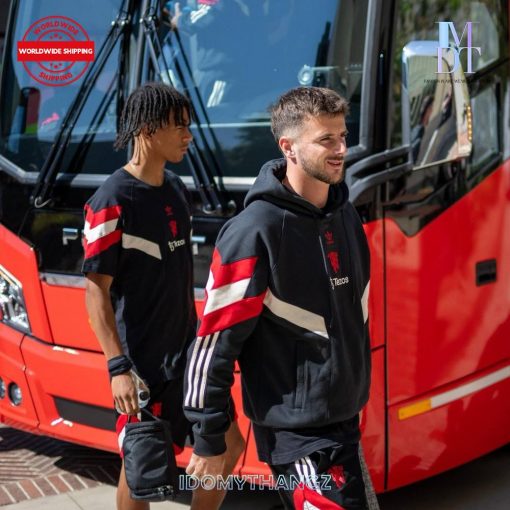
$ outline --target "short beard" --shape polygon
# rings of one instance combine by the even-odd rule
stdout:
[[[299,161],[305,173],[311,177],[316,179],[322,182],[330,185],[334,185],[338,184],[344,180],[344,171],[345,167],[343,165],[339,178],[337,179],[318,168],[312,163],[304,158],[299,156]]]

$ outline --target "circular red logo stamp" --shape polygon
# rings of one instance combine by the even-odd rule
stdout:
[[[80,24],[71,18],[63,16],[49,16],[40,19],[32,24],[25,33],[22,40],[18,41],[17,52],[17,58],[23,65],[31,77],[42,85],[53,86],[63,86],[74,82],[80,78],[94,59],[94,42],[90,40],[88,35]]]

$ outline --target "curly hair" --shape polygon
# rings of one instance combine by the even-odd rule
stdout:
[[[172,87],[159,82],[145,84],[137,88],[129,95],[121,115],[117,136],[114,145],[115,149],[122,149],[143,131],[149,136],[153,134],[159,129],[168,126],[172,113],[176,125],[184,125],[184,111],[191,118],[192,110],[189,100],[182,94]]]

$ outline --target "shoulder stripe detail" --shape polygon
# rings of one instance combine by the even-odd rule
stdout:
[[[249,284],[250,278],[238,281],[237,282],[214,289],[207,290],[207,301],[204,310],[204,316],[219,309],[225,307],[243,299]]]
[[[156,243],[140,237],[124,233],[122,236],[122,247],[126,249],[136,249],[145,253],[160,260],[162,259],[161,252],[159,245]]]
[[[241,280],[250,279],[254,272],[255,266],[257,261],[257,257],[251,257],[223,265],[219,251],[215,248],[211,265],[211,274],[214,275],[213,280],[209,280],[207,286],[208,289],[215,289]]]
[[[120,241],[121,237],[121,230],[117,229],[121,211],[121,206],[115,206],[104,208],[95,213],[90,206],[86,205],[85,208],[86,217],[84,227],[84,241],[85,259],[93,257],[97,255]]]
[[[110,220],[117,219],[120,217],[122,208],[119,205],[107,207],[95,212],[92,209],[89,205],[85,205],[85,220],[89,225],[90,228],[93,228],[100,224],[104,223]]]
[[[104,237],[116,230],[118,222],[118,217],[99,224],[93,227],[91,227],[89,223],[85,221],[84,233],[87,243],[92,243],[103,237]]]
[[[365,323],[366,323],[369,316],[369,309],[368,304],[370,289],[370,281],[369,281],[366,286],[361,299],[361,303],[363,314],[363,318]]]
[[[257,296],[242,299],[234,303],[205,315],[202,320],[197,334],[201,336],[224,330],[229,328],[237,324],[258,316],[261,312],[263,307],[263,302],[266,291]]]
[[[273,314],[288,321],[289,322],[323,337],[329,339],[325,321],[323,317],[317,314],[278,299],[269,289],[265,296],[263,303]]]
[[[184,404],[187,406],[202,409],[205,404],[205,395],[208,369],[210,364],[219,335],[219,331],[212,335],[208,335],[204,337],[197,337],[189,367],[188,376],[188,388]]]
[[[206,288],[206,300],[204,308],[204,314],[197,335],[204,336],[212,334],[259,315],[262,310],[262,302],[265,295],[265,291],[257,296],[245,297],[249,285],[255,269],[257,257],[251,257],[227,264],[222,264],[220,253],[216,248],[213,255],[213,260]]]
[[[97,239],[95,242],[88,243],[85,237],[84,247],[85,251],[85,259],[91,258],[99,254],[107,249],[111,246],[119,242],[122,234],[120,230],[114,230],[114,231]]]

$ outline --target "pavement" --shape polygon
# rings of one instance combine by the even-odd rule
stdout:
[[[115,509],[115,490],[113,486],[102,485],[91,489],[69,492],[62,494],[18,503],[4,506],[5,510],[96,510]],[[248,510],[267,510],[272,509],[276,510],[279,506],[279,499],[275,492],[270,495],[268,489],[259,491],[233,491],[229,493],[223,505],[221,510],[237,510],[241,508]],[[177,500],[172,502],[152,503],[151,510],[180,510],[189,509],[191,498],[189,492],[179,496]]]
[[[93,488],[69,491],[58,495],[43,497],[3,506],[7,510],[96,510],[115,509],[115,487],[111,485],[100,485]],[[256,491],[244,490],[240,491],[236,490],[229,492],[221,510],[236,510],[240,508],[248,510],[281,510],[280,501],[276,493],[267,489],[254,490]],[[175,501],[150,504],[152,510],[180,510],[189,509],[191,500],[191,493],[187,491],[180,494]]]
[[[76,510],[81,509],[94,510],[115,509],[115,493],[120,467],[119,455],[80,446],[43,436],[38,436],[0,424],[0,507],[11,510]],[[275,491],[267,489],[248,490],[230,490],[222,509],[231,510],[242,508],[249,510],[268,510],[278,505],[280,501]],[[152,504],[151,508],[163,510],[173,510],[189,508],[191,499],[191,491],[183,491],[176,501]]]
[[[40,502],[42,497],[51,496],[93,488],[106,484],[113,486],[117,483],[120,468],[120,463],[118,455],[61,441],[51,438],[32,434],[6,426],[0,426],[0,506],[31,500]]]
[[[38,498],[4,506],[3,508],[11,510],[78,510],[83,509],[94,510],[115,509],[115,488],[107,485],[102,485],[86,490],[84,489],[57,495]],[[174,508],[187,508],[181,505]]]
[[[0,507],[10,510],[96,510],[115,509],[115,487],[119,469],[118,455],[70,444],[46,437],[36,436],[7,427],[0,427]],[[510,506],[510,444],[498,450],[464,466],[416,484],[378,496],[381,510],[478,510],[508,510]],[[276,492],[267,488],[252,490],[248,487],[242,490],[229,491],[221,510],[276,510],[282,508]],[[176,501],[152,504],[151,510],[181,510],[189,508],[192,494],[188,491],[181,493]]]

